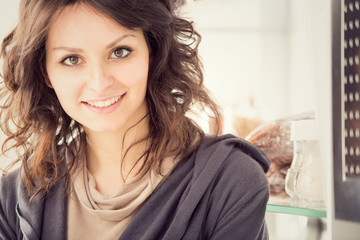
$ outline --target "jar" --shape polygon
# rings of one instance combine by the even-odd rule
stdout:
[[[322,177],[322,172],[319,153],[319,146],[317,136],[316,121],[312,119],[306,120],[291,121],[291,139],[294,143],[294,153],[292,162],[285,179],[285,190],[292,199],[292,205],[303,207],[317,208],[321,208],[325,206],[324,201],[324,197]]]

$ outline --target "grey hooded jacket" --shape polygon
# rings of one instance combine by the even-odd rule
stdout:
[[[268,170],[269,162],[264,153],[245,141],[230,135],[226,135],[216,140],[206,137],[200,147],[188,158],[183,160],[163,183],[145,202],[135,217],[119,238],[119,240],[157,240],[161,239],[172,240],[182,239],[189,240],[201,239],[222,240],[242,239],[246,240],[259,239],[269,239],[264,218],[266,206],[269,195],[268,184],[264,174]],[[64,193],[64,183],[56,185],[51,193],[43,197],[38,196],[30,203],[26,191],[21,184],[21,174],[18,170],[0,178],[0,239],[27,239],[31,240],[42,239],[66,239],[67,199]]]

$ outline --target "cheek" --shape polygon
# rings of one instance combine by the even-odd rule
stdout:
[[[49,80],[54,89],[63,90],[61,89],[65,88],[69,91],[73,90],[73,88],[80,82],[78,81],[73,81],[76,79],[81,79],[75,71],[64,69],[64,67],[62,67],[50,65],[51,66],[47,66],[47,72]]]
[[[71,100],[77,97],[81,88],[81,84],[79,81],[75,81],[73,76],[69,76],[63,73],[58,73],[54,71],[50,71],[48,75],[50,83],[56,94],[63,108],[66,108],[65,104]]]
[[[141,74],[139,73],[133,77],[137,79],[134,79],[133,88],[132,86],[134,97],[135,97],[142,101],[145,97],[147,88],[147,74]]]
[[[138,94],[141,92],[145,91],[147,87],[148,73],[148,61],[143,60],[145,61],[139,61],[135,63],[137,64],[128,64],[128,65],[121,68],[115,68],[114,70],[116,73],[116,79],[121,82],[123,86],[124,86],[130,90],[132,89],[137,91]]]
[[[148,61],[144,60],[138,64],[132,67],[133,68],[129,71],[133,73],[133,79],[135,84],[139,86],[137,87],[144,87],[146,88],[148,77]]]
[[[147,72],[139,71],[135,74],[134,73],[133,82],[132,84],[139,90],[140,90],[144,91],[147,88],[147,84],[148,76]]]

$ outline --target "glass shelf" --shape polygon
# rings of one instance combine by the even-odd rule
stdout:
[[[327,214],[326,213],[326,209],[324,208],[310,208],[295,206],[292,205],[290,199],[282,199],[270,198],[269,202],[268,202],[266,210],[267,212],[282,213],[289,214],[298,215],[316,218],[326,218]]]

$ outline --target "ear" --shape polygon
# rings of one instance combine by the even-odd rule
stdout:
[[[44,67],[42,63],[40,63],[40,66],[41,72],[45,80],[46,85],[50,88],[54,88],[53,87]]]

